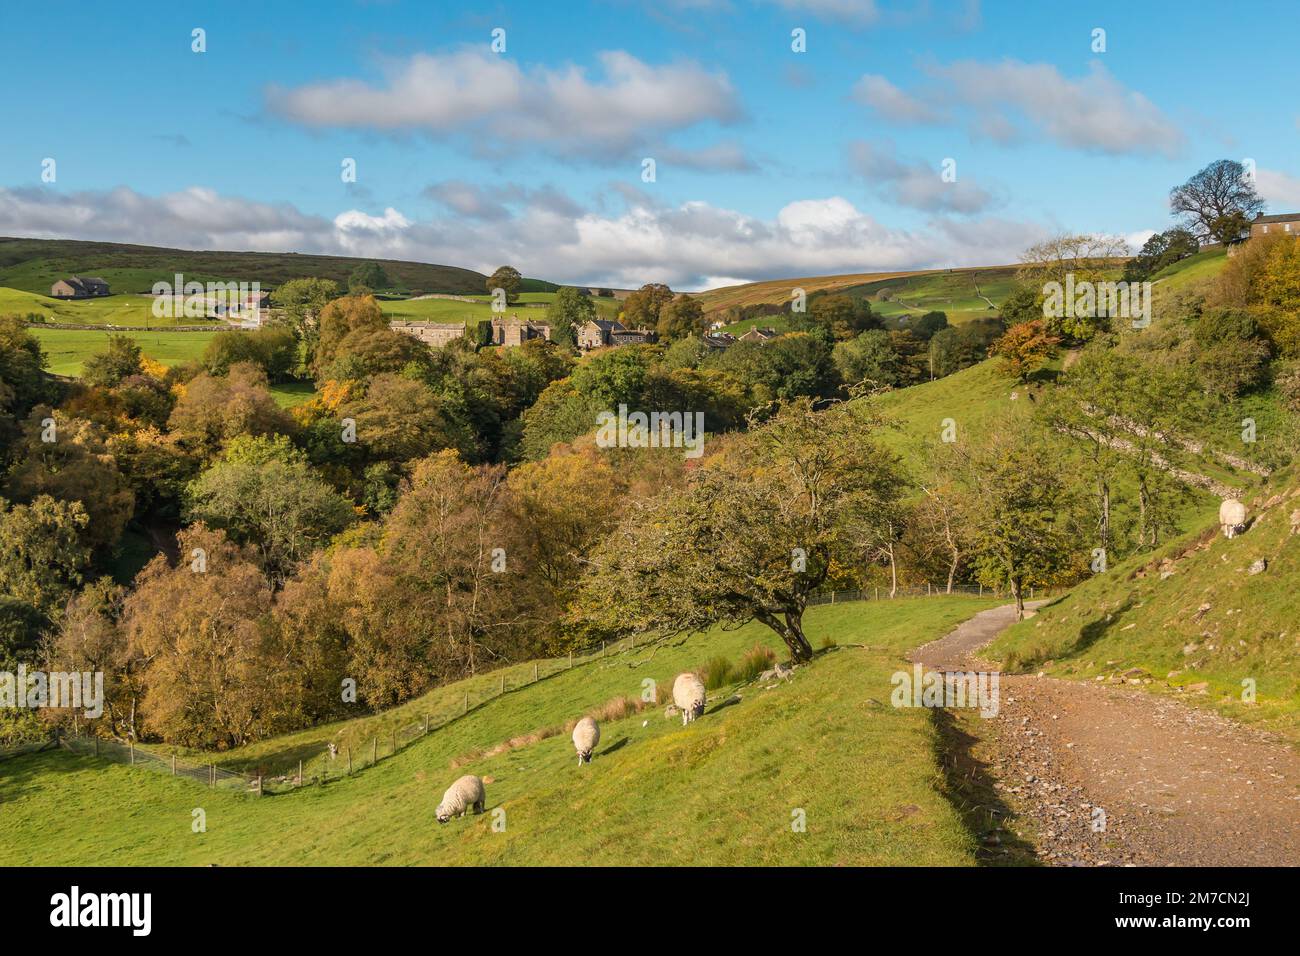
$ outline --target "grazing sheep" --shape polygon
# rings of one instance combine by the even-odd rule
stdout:
[[[454,816],[464,816],[471,807],[476,814],[484,812],[485,806],[485,790],[482,780],[474,775],[465,775],[458,779],[448,788],[436,810],[437,819],[441,823],[445,823]]]
[[[687,672],[676,676],[673,687],[673,697],[674,703],[682,712],[684,726],[702,714],[704,710],[706,701],[706,689],[702,681],[695,674]]]
[[[1234,498],[1230,498],[1223,501],[1220,508],[1219,518],[1223,534],[1230,539],[1241,533],[1246,529],[1247,517],[1247,511],[1245,505],[1240,501]]]
[[[572,738],[578,757],[579,765],[590,763],[593,750],[600,740],[600,730],[597,721],[588,715],[581,719],[574,728]]]

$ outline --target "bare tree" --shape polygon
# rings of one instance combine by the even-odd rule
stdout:
[[[1170,204],[1172,213],[1183,217],[1188,228],[1202,241],[1210,240],[1229,242],[1239,239],[1248,228],[1249,220],[1264,209],[1265,202],[1257,195],[1253,178],[1239,162],[1222,159],[1208,165],[1170,193]]]

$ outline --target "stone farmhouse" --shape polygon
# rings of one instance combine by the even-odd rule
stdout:
[[[55,282],[51,287],[50,297],[62,299],[80,299],[110,295],[109,284],[101,278],[91,277],[72,276]]]
[[[466,323],[444,323],[413,321],[392,321],[389,326],[395,331],[410,335],[432,347],[441,347],[456,339],[463,337],[465,333]]]
[[[616,320],[597,319],[588,321],[578,329],[577,342],[579,349],[586,351],[598,348],[631,344],[654,343],[657,339],[657,333],[649,329],[628,329]]]
[[[1250,238],[1276,234],[1290,235],[1294,237],[1300,236],[1300,213],[1288,213],[1290,214],[1257,215],[1250,225]]]
[[[551,328],[547,322],[520,319],[513,316],[507,319],[495,318],[491,320],[488,344],[504,347],[514,347],[534,339],[550,340]],[[410,335],[432,347],[441,347],[466,335],[467,323],[443,323],[419,321],[392,321],[389,326],[395,331]]]

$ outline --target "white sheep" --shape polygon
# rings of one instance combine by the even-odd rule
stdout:
[[[441,823],[445,823],[454,816],[463,816],[472,808],[475,814],[485,812],[485,789],[481,779],[474,775],[465,775],[458,779],[448,788],[436,810],[437,819]]]
[[[1245,531],[1247,520],[1247,510],[1245,505],[1240,501],[1234,498],[1230,498],[1223,501],[1220,508],[1219,519],[1223,534],[1230,539]]]
[[[682,713],[684,726],[703,714],[706,701],[706,690],[702,681],[694,673],[687,672],[678,675],[674,681],[673,690],[673,702]]]
[[[590,763],[593,751],[600,739],[600,731],[598,723],[594,718],[588,716],[581,719],[574,728],[572,738],[578,757],[578,764]]]

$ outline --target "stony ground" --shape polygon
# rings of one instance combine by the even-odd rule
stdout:
[[[1002,825],[992,823],[982,837],[990,855],[1015,838],[1029,842],[1039,860],[1054,865],[1300,865],[1300,756],[1285,743],[1204,710],[1131,687],[1005,674],[1000,681],[1000,705],[996,718],[962,715],[961,727],[974,737],[992,787],[1011,811]],[[943,638],[917,649],[912,659],[932,669],[964,671],[996,669],[978,658],[978,651],[1014,620],[1013,608],[1003,607],[981,613]]]

